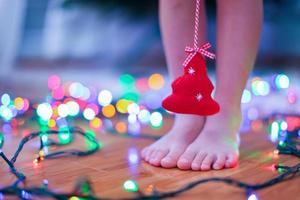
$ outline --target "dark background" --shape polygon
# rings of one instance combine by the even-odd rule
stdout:
[[[123,73],[131,73],[135,76],[141,76],[156,72],[166,74],[166,65],[160,35],[158,20],[158,1],[154,0],[41,0],[31,0],[23,1],[13,0],[0,3],[0,29],[2,33],[0,37],[0,84],[0,91],[9,89],[20,90],[16,87],[21,84],[26,86],[30,84],[30,90],[34,90],[35,85],[38,85],[37,90],[45,89],[39,85],[45,85],[48,76],[55,73],[60,75],[64,80],[77,80],[87,84],[101,82],[104,76],[111,81]],[[264,23],[260,47],[254,73],[291,71],[295,74],[299,73],[300,49],[300,0],[265,0],[264,5]],[[215,45],[215,37],[216,1],[206,1],[208,20],[208,40]],[[210,69],[213,69],[214,62],[210,62]]]

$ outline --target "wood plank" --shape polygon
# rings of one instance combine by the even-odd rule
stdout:
[[[300,161],[294,157],[286,155],[281,155],[277,158],[273,156],[274,145],[268,140],[266,132],[251,132],[241,134],[242,141],[241,146],[241,155],[239,165],[235,168],[216,171],[201,172],[188,171],[184,171],[177,169],[165,169],[151,166],[141,160],[137,153],[137,163],[133,164],[128,161],[129,152],[138,152],[145,146],[154,141],[147,139],[138,139],[121,137],[102,132],[97,132],[97,139],[103,143],[103,147],[100,151],[93,155],[86,157],[79,158],[75,157],[46,160],[41,163],[35,168],[32,162],[35,157],[36,149],[38,145],[38,141],[33,141],[27,144],[19,158],[16,165],[19,169],[27,175],[26,186],[41,185],[44,179],[49,180],[49,188],[58,191],[70,191],[79,176],[87,176],[91,181],[97,195],[114,198],[121,197],[131,197],[135,194],[127,193],[122,189],[123,182],[128,179],[135,179],[139,184],[141,190],[145,192],[149,185],[154,185],[158,190],[163,191],[173,190],[180,187],[189,182],[202,178],[230,176],[251,183],[258,183],[280,174],[269,169],[272,164],[281,163],[290,165],[295,164]],[[246,199],[245,195],[243,190],[219,183],[210,183],[196,188],[177,197],[179,199],[229,199],[233,200]],[[299,176],[293,179],[269,188],[257,192],[259,199],[267,200],[282,199],[288,199],[295,200],[300,199],[300,179]],[[4,150],[8,155],[12,155],[15,150],[24,130],[28,131],[26,127],[22,129],[15,130],[13,134],[6,134]],[[0,165],[0,186],[6,185],[12,182],[14,177],[8,173],[6,165],[1,160]],[[162,130],[145,129],[144,132],[159,135],[168,130],[172,124],[172,120],[167,120],[166,124]],[[78,137],[75,141],[69,148],[85,148],[85,143]],[[37,128],[33,126],[28,129],[33,130]]]

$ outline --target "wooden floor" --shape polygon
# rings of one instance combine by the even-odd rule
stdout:
[[[126,179],[135,179],[138,183],[142,191],[146,191],[148,186],[152,184],[160,191],[166,191],[175,189],[189,182],[197,179],[217,176],[222,177],[228,176],[251,183],[258,183],[275,176],[279,173],[270,169],[271,164],[282,163],[290,165],[300,162],[296,158],[280,154],[279,158],[273,156],[274,145],[268,141],[266,133],[260,132],[242,133],[241,152],[239,166],[233,169],[228,169],[217,171],[204,172],[184,171],[177,169],[165,169],[151,166],[139,159],[138,151],[154,141],[147,139],[135,139],[116,136],[106,133],[97,132],[97,137],[103,144],[102,150],[91,156],[80,158],[62,158],[54,160],[46,160],[40,163],[38,167],[34,167],[32,162],[37,151],[38,141],[31,142],[26,145],[16,164],[19,169],[27,175],[26,185],[31,186],[36,185],[40,186],[44,179],[49,180],[49,188],[58,191],[70,191],[79,176],[87,176],[91,180],[96,194],[105,197],[109,197],[116,198],[133,196],[134,194],[124,192],[121,186]],[[221,183],[210,183],[196,188],[184,194],[180,195],[177,199],[218,199],[242,200],[246,199],[244,191]],[[300,199],[300,176],[293,179],[264,190],[257,192],[259,200],[266,200],[287,199],[291,200]],[[4,152],[10,156],[15,150],[23,132],[26,129],[21,129],[11,134],[7,134],[5,143]],[[8,169],[1,160],[0,162],[0,187],[8,184],[15,180],[13,176],[8,174]],[[82,148],[86,144],[78,137],[71,148]],[[170,127],[171,122],[167,122],[167,126],[161,130],[154,131],[149,129],[143,131],[155,134],[160,134]],[[30,127],[31,131],[36,128]]]

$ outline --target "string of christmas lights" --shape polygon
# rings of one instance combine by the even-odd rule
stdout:
[[[4,142],[2,142],[2,146],[0,146],[0,155],[2,159],[6,162],[9,167],[11,172],[15,175],[17,179],[13,186],[15,186],[24,181],[25,181],[26,177],[25,175],[18,171],[14,165],[17,159],[25,144],[30,141],[38,137],[42,138],[43,136],[48,135],[68,134],[73,135],[78,134],[84,137],[88,141],[92,143],[92,148],[85,151],[77,150],[72,150],[58,151],[46,154],[43,149],[48,146],[53,146],[62,145],[56,142],[50,140],[49,139],[50,143],[46,143],[41,139],[38,157],[33,161],[34,164],[38,164],[41,161],[45,159],[51,159],[60,157],[73,156],[85,156],[90,155],[96,152],[101,147],[94,137],[89,134],[87,134],[81,129],[77,127],[72,127],[74,128],[59,130],[60,131],[55,130],[41,131],[32,133],[24,137],[20,142],[16,151],[10,160],[7,157],[4,153],[1,148],[2,148]]]
[[[15,127],[24,125],[31,119],[39,124],[42,131],[33,133],[27,132],[17,148],[15,155],[10,160],[1,149],[4,143],[4,136],[0,132],[0,157],[9,167],[11,173],[15,175],[16,180],[13,184],[0,189],[0,200],[6,195],[12,195],[24,199],[32,199],[36,197],[50,197],[56,199],[68,199],[72,200],[87,199],[108,199],[95,196],[88,180],[80,180],[76,185],[74,191],[67,193],[57,193],[47,188],[47,179],[43,182],[41,187],[28,188],[21,185],[26,179],[25,175],[17,169],[14,165],[25,144],[32,139],[40,139],[40,145],[38,155],[32,164],[37,165],[45,159],[57,158],[68,156],[86,156],[94,153],[99,150],[101,146],[96,140],[92,131],[85,131],[78,128],[68,128],[67,119],[87,121],[92,130],[105,130],[109,133],[122,137],[153,139],[158,139],[159,136],[141,133],[142,126],[149,126],[154,129],[162,128],[166,112],[160,108],[161,99],[165,93],[165,78],[160,74],[155,73],[148,78],[142,78],[136,79],[129,74],[122,75],[119,80],[122,90],[121,96],[113,97],[112,92],[105,89],[98,92],[94,87],[86,86],[78,82],[62,82],[58,75],[49,76],[48,85],[51,94],[47,96],[46,101],[41,103],[34,103],[25,98],[18,97],[14,98],[6,93],[0,97],[0,124],[4,133],[9,134]],[[281,102],[290,106],[287,113],[297,113],[297,105],[299,101],[297,84],[290,85],[290,77],[284,74],[277,74],[271,77],[253,77],[244,91],[241,102],[244,107],[244,113],[246,125],[250,125],[252,131],[262,130],[264,124],[268,123],[270,140],[274,143],[278,143],[276,153],[292,155],[299,158],[300,153],[297,147],[300,137],[300,115],[269,115],[272,110],[268,111],[254,103],[264,97],[277,95],[281,97]],[[152,192],[145,194],[140,190],[137,183],[133,180],[128,180],[122,185],[127,192],[135,192],[137,196],[128,199],[160,199],[176,196],[197,186],[210,182],[221,182],[245,189],[248,200],[257,200],[254,191],[268,187],[293,177],[299,172],[299,165],[285,166],[279,164],[273,167],[282,174],[263,183],[252,185],[229,178],[218,178],[204,179],[190,183],[178,190],[167,192],[158,192],[154,185],[149,186]],[[92,143],[86,151],[70,150],[48,153],[48,147],[70,145],[74,140],[75,133]],[[57,135],[58,140],[51,139],[48,135]],[[268,116],[267,118],[262,120],[263,116]],[[110,120],[115,117],[116,121]]]
[[[17,181],[11,185],[1,188],[0,189],[0,199],[4,197],[4,195],[10,195],[18,197],[21,199],[28,200],[33,199],[33,197],[46,197],[56,199],[80,200],[87,199],[96,200],[109,199],[111,198],[103,198],[94,195],[92,187],[88,180],[80,180],[73,191],[69,193],[59,193],[52,191],[47,188],[47,183],[43,183],[42,187],[23,187],[19,185],[26,180],[25,175],[20,172],[15,168],[14,164],[23,148],[26,143],[34,138],[41,137],[46,134],[52,135],[65,134],[79,134],[89,141],[94,144],[92,149],[89,149],[85,151],[77,150],[59,151],[47,154],[43,153],[44,154],[39,153],[39,156],[37,162],[47,159],[70,156],[85,156],[90,155],[96,152],[100,149],[100,145],[94,137],[89,134],[86,134],[82,129],[75,127],[65,130],[57,130],[41,131],[32,133],[22,139],[13,157],[9,160],[1,149],[0,154],[1,158],[6,162],[9,167],[11,172],[16,176]],[[213,178],[202,179],[192,182],[178,189],[167,192],[160,192],[153,186],[151,190],[151,194],[145,194],[139,190],[137,183],[133,180],[127,180],[122,187],[128,192],[135,192],[137,196],[130,198],[124,198],[129,200],[140,199],[163,199],[178,196],[178,195],[190,190],[195,187],[211,182],[219,182],[223,183],[244,189],[249,199],[257,199],[254,192],[274,185],[294,177],[300,172],[300,163],[293,166],[276,165],[275,168],[283,173],[264,182],[257,184],[249,184],[235,179],[229,178],[211,177]],[[279,154],[288,154],[300,158],[300,149],[297,148],[297,143],[299,143],[299,127],[298,129],[288,133],[283,141],[279,142],[277,148]],[[41,140],[40,151],[42,151],[44,147],[48,145],[44,143],[42,139]],[[50,145],[56,145],[58,142],[52,141]]]

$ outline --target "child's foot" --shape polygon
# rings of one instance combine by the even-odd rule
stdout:
[[[174,124],[171,130],[159,140],[147,147],[143,149],[141,155],[144,160],[152,165],[157,166],[161,166],[165,168],[169,168],[176,167],[178,159],[184,152],[188,146],[198,135],[201,131],[203,127],[205,121],[205,117],[194,115],[186,115],[178,114],[176,116]]]
[[[186,169],[199,170],[206,170],[215,169],[230,168],[236,166],[238,158],[239,152],[238,150],[239,142],[238,134],[241,118],[240,112],[227,112],[221,111],[221,112],[213,116],[208,117],[206,121],[205,125],[202,131],[198,136],[187,148],[183,154],[182,154],[177,163],[178,168],[188,170]]]

